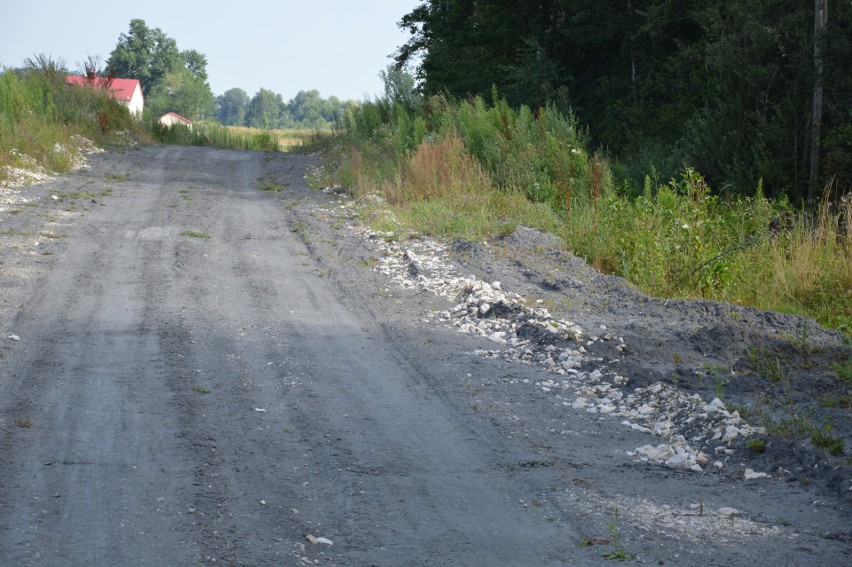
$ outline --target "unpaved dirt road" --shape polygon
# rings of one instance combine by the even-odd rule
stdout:
[[[543,369],[473,355],[489,341],[427,322],[425,311],[447,307],[417,291],[396,290],[373,269],[373,251],[327,213],[330,196],[306,188],[304,172],[319,163],[315,157],[176,147],[142,147],[91,156],[89,168],[27,189],[1,213],[5,238],[0,276],[0,565],[463,565],[468,566],[601,565],[605,554],[621,550],[636,562],[658,565],[840,565],[850,560],[849,498],[781,480],[749,482],[635,462],[625,453],[652,441],[614,420],[551,402],[538,390],[517,387],[543,378]]]

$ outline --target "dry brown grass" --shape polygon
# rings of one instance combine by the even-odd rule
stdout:
[[[385,189],[385,196],[390,203],[398,205],[439,197],[446,197],[452,195],[484,195],[492,190],[492,182],[477,160],[465,150],[463,143],[457,136],[450,136],[439,142],[421,144],[403,165],[400,177]]]

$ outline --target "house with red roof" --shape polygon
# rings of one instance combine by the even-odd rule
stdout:
[[[66,84],[70,85],[91,86],[102,88],[109,88],[110,92],[117,101],[127,107],[131,114],[141,117],[144,106],[144,98],[142,92],[140,81],[136,79],[115,78],[111,79],[99,77],[94,78],[94,80],[82,76],[68,75],[66,78]]]
[[[178,114],[174,112],[169,112],[159,117],[158,122],[163,125],[170,127],[176,125],[183,125],[189,127],[191,130],[193,126],[193,121]]]

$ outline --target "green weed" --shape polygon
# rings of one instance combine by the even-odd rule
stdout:
[[[837,457],[841,456],[844,452],[845,447],[845,443],[843,438],[837,435],[831,434],[831,425],[827,425],[819,429],[813,429],[810,436],[811,442],[816,446],[825,450],[831,455]]]
[[[780,356],[774,353],[768,348],[749,348],[746,352],[748,361],[754,369],[756,373],[774,383],[778,383],[784,381],[787,377],[788,373]]]
[[[746,444],[749,450],[755,453],[761,453],[765,452],[766,446],[766,442],[764,439],[756,438],[751,438],[746,441]]]
[[[17,418],[15,421],[16,425],[21,428],[30,428],[32,427],[32,423],[30,419],[26,418]]]
[[[834,408],[839,409],[852,410],[852,395],[846,394],[841,394],[839,395],[828,395],[821,398],[820,401],[821,405],[826,408]]]
[[[841,381],[852,384],[852,359],[847,359],[843,361],[832,363],[831,368],[833,371]]]
[[[258,181],[257,189],[262,191],[273,192],[280,192],[290,185],[288,182],[278,182],[268,179],[263,178],[259,178]]]
[[[186,230],[181,232],[181,235],[196,238],[201,238],[208,239],[212,237],[208,233],[195,231],[191,230]]]
[[[633,555],[627,552],[626,551],[621,544],[620,537],[620,528],[618,524],[618,507],[613,508],[614,515],[613,519],[609,522],[608,528],[612,549],[608,552],[603,554],[604,559],[623,561],[628,560],[633,558]]]

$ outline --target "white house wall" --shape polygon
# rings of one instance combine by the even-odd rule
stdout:
[[[144,106],[144,99],[140,88],[138,86],[134,91],[133,95],[130,100],[126,104],[131,114],[138,116],[141,116]]]

